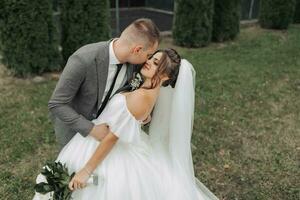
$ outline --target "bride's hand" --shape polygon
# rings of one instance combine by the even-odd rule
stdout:
[[[78,172],[75,175],[69,183],[69,189],[73,191],[74,190],[81,189],[85,187],[86,187],[87,183],[86,185],[88,178],[89,180],[90,175],[88,171],[84,168],[82,169]]]

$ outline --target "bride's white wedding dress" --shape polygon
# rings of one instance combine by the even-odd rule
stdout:
[[[122,94],[116,94],[109,102],[103,112],[97,119],[92,121],[96,124],[107,123],[112,131],[119,139],[113,148],[93,173],[98,175],[100,181],[97,186],[91,184],[83,189],[74,191],[72,195],[74,200],[208,200],[217,199],[207,188],[193,177],[192,178],[182,170],[175,166],[171,156],[164,149],[157,146],[159,142],[150,138],[141,128],[141,122],[135,119],[128,109],[126,102],[126,97]],[[96,149],[102,143],[89,136],[83,138],[78,132],[63,149],[56,160],[65,163],[71,173],[78,171],[84,167],[85,163],[89,160]],[[44,195],[36,193],[33,200],[45,200],[50,198],[50,194]],[[40,174],[37,178],[37,182],[43,181],[43,177]]]

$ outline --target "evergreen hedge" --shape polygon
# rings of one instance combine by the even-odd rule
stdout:
[[[2,62],[18,76],[25,76],[29,74],[40,74],[44,72],[58,69],[60,60],[59,48],[57,40],[57,33],[52,22],[52,5],[50,1],[46,0],[35,1],[27,0],[18,1],[12,0],[6,0],[0,2],[0,50],[3,58]]]
[[[297,1],[296,4],[295,12],[294,19],[295,24],[296,23],[300,23],[300,0],[295,0]]]
[[[241,5],[241,1],[239,0],[215,0],[214,7],[213,28],[212,37],[214,41],[221,42],[228,40],[233,39],[239,34],[240,28],[240,19]]]
[[[64,60],[66,61],[72,53],[82,46],[86,44],[106,40],[110,38],[110,23],[109,0],[62,0],[60,4],[61,8],[62,39],[62,52]]]
[[[178,45],[190,47],[199,47],[206,46],[210,43],[212,34],[212,24],[214,5],[214,0],[175,0],[174,18],[173,25],[173,34],[174,42]]]
[[[294,16],[294,12],[296,4],[296,0],[287,0],[289,1],[283,0],[261,0],[260,7],[260,13],[259,20],[260,24],[263,28],[282,29],[287,29],[289,25],[292,21]]]

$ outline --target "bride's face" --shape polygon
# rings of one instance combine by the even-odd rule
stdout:
[[[143,66],[141,70],[141,73],[145,78],[150,79],[154,76],[158,68],[158,65],[160,60],[162,56],[162,53],[160,52],[158,52],[155,54],[150,58],[149,58]]]

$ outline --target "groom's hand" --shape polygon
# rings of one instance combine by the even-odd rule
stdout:
[[[91,131],[89,135],[95,138],[96,140],[101,141],[109,132],[109,128],[107,124],[102,124],[98,125],[95,125]]]

